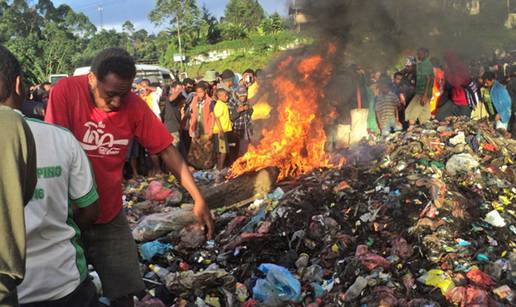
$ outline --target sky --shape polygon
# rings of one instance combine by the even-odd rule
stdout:
[[[125,20],[130,20],[135,26],[137,30],[143,28],[149,32],[154,33],[158,30],[148,19],[149,12],[154,8],[155,0],[61,0],[53,0],[55,5],[66,4],[70,6],[75,10],[83,13],[88,16],[95,25],[100,29],[100,14],[98,10],[99,5],[103,7],[103,20],[104,28],[113,28],[120,29]],[[258,0],[268,13],[278,12],[283,15],[286,15],[287,9],[287,0]],[[228,0],[196,0],[201,7],[204,3],[212,13],[218,17],[222,16]]]

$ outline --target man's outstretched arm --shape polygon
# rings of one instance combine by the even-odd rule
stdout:
[[[194,214],[198,222],[206,226],[208,231],[208,239],[210,240],[213,238],[214,222],[210,211],[194,180],[192,175],[189,170],[187,164],[182,157],[178,150],[171,145],[160,153],[160,157],[179,180],[181,184],[191,195],[194,201]]]

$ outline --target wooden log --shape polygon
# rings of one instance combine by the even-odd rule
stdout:
[[[238,177],[225,182],[219,185],[213,186],[202,187],[201,192],[205,199],[210,209],[215,209],[233,205],[242,201],[253,197],[259,194],[262,197],[271,192],[275,186],[279,175],[279,170],[276,168],[270,167],[257,172],[252,172],[244,174]]]

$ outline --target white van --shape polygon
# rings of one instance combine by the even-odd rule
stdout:
[[[54,85],[60,80],[68,77],[68,75],[66,74],[53,74],[49,76],[48,82],[49,82],[53,85]]]
[[[154,65],[150,65],[136,64],[136,79],[149,79],[153,86],[160,84],[168,85],[172,83],[175,79],[173,75],[170,70]],[[77,68],[74,72],[74,76],[84,75],[90,72],[90,67],[90,66]]]

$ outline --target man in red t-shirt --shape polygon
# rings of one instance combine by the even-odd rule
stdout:
[[[52,90],[45,120],[69,129],[79,141],[89,157],[95,174],[99,195],[100,215],[94,227],[84,233],[83,238],[87,259],[95,268],[101,279],[104,295],[111,300],[111,306],[133,306],[132,295],[145,289],[139,270],[136,247],[122,209],[122,172],[130,140],[134,137],[152,154],[157,154],[179,179],[181,183],[190,194],[195,202],[194,213],[198,221],[207,227],[208,239],[212,237],[214,223],[211,214],[190,173],[186,164],[179,153],[172,145],[173,139],[169,132],[143,100],[130,91],[136,73],[135,62],[126,51],[118,48],[110,48],[99,53],[91,65],[91,71],[88,75],[68,78],[60,81]]]

